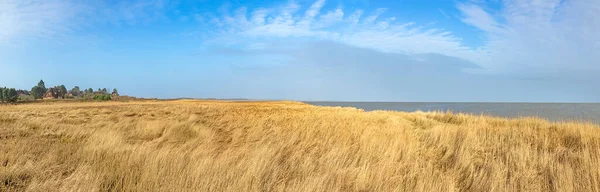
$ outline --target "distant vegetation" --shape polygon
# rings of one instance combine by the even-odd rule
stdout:
[[[99,95],[94,95],[94,100],[111,100],[111,95],[109,94],[97,94]]]
[[[18,96],[17,91],[13,88],[9,88],[3,87],[5,88],[0,88],[0,101],[2,102],[6,102],[10,103],[17,102],[18,98]]]
[[[81,90],[79,86],[75,86],[69,90],[63,85],[58,85],[53,87],[47,88],[44,81],[40,80],[36,86],[32,87],[30,91],[12,88],[0,87],[0,103],[15,103],[21,101],[33,101],[41,99],[68,99],[91,100],[111,100],[120,96],[116,88],[115,88],[109,93],[107,88],[98,88],[96,92],[91,88]]]

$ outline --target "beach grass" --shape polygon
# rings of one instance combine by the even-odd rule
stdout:
[[[445,112],[420,112],[364,111],[356,108],[320,107],[292,101],[261,102],[176,100],[172,101],[86,102],[55,102],[0,106],[0,191],[600,191],[600,126],[591,123],[579,122],[552,122],[535,118],[508,119],[478,115],[460,114]]]

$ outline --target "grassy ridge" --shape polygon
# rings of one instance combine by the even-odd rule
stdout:
[[[319,107],[293,102],[166,101],[137,101],[131,102],[73,103],[41,103],[7,106],[0,106],[0,191],[22,190],[43,191],[304,191],[592,191],[600,191],[600,129],[597,125],[581,123],[554,123],[532,118],[511,120],[491,117],[444,113],[364,112],[355,108]]]

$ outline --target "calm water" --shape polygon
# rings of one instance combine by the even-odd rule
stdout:
[[[535,116],[555,121],[572,120],[582,120],[600,123],[600,103],[449,103],[405,102],[304,102],[309,104],[323,106],[335,106],[354,107],[362,109],[366,111],[379,110],[391,110],[412,112],[415,111],[448,111],[478,114],[484,114],[511,118],[527,116]]]

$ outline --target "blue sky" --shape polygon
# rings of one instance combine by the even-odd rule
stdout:
[[[365,101],[583,102],[600,102],[600,37],[599,0],[446,0],[432,1],[410,0],[387,1],[381,0],[210,1],[166,0],[127,1],[33,0],[0,0],[0,85],[28,90],[42,78],[50,85],[117,88],[124,94],[145,97],[173,98],[179,97]]]

